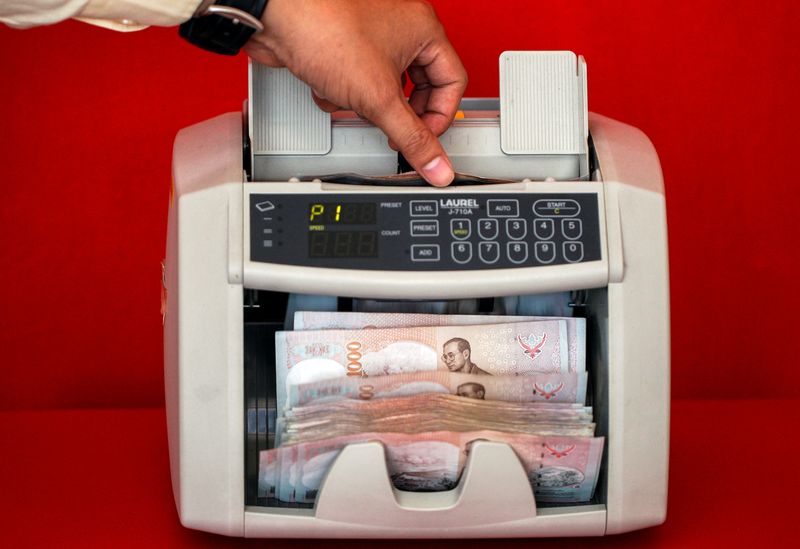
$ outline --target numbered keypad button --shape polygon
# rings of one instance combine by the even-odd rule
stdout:
[[[471,223],[469,219],[451,219],[451,233],[453,237],[457,239],[462,240],[469,238],[471,231]]]
[[[453,242],[451,245],[451,251],[453,259],[456,263],[465,264],[469,262],[472,258],[472,243],[468,242]]]
[[[497,238],[498,234],[498,219],[482,219],[478,221],[478,232],[480,237],[485,240],[493,240]]]
[[[510,261],[516,264],[524,263],[528,257],[528,246],[526,242],[507,242],[507,253]]]
[[[510,239],[515,240],[521,240],[526,236],[527,232],[527,227],[525,221],[521,219],[506,219],[506,231]]]
[[[540,263],[548,264],[554,261],[556,256],[556,251],[555,244],[550,241],[540,241],[535,244],[535,256]]]
[[[548,240],[554,237],[554,221],[551,219],[536,219],[533,223],[534,229],[534,233],[538,239],[544,240]]]
[[[583,244],[580,242],[565,242],[563,245],[563,253],[565,258],[567,262],[573,263],[580,262],[583,258],[584,253],[583,248]]]
[[[492,264],[498,261],[500,253],[500,248],[498,242],[479,242],[479,258],[485,263]]]
[[[562,232],[564,237],[570,240],[575,240],[579,239],[582,235],[582,221],[579,219],[562,219],[561,222],[562,228]]]

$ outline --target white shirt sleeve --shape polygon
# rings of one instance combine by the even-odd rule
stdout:
[[[0,21],[12,27],[23,28],[56,23],[74,17],[90,23],[121,31],[138,30],[150,25],[163,26],[175,26],[189,19],[200,5],[201,0],[0,0]]]

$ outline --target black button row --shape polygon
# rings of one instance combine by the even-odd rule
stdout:
[[[411,259],[415,262],[440,262],[440,244],[417,244],[411,246]],[[480,241],[478,245],[477,259],[481,262],[488,265],[496,263],[501,257],[501,250],[499,242],[489,241]],[[451,257],[457,264],[466,264],[473,260],[473,246],[471,242],[456,241],[451,243]],[[525,263],[529,257],[528,242],[507,242],[505,251],[509,261],[515,264]],[[537,261],[542,264],[549,264],[556,260],[556,246],[554,242],[548,241],[535,242],[534,249],[534,254]],[[565,260],[570,263],[576,263],[582,261],[584,253],[582,242],[564,242],[562,246],[562,254]]]
[[[439,221],[434,219],[417,219],[410,222],[411,237],[434,237],[439,236]],[[482,240],[495,240],[499,234],[499,220],[494,218],[485,218],[477,220],[478,234]],[[472,235],[472,221],[464,217],[450,220],[450,235],[459,240],[466,240]],[[523,240],[527,235],[527,225],[525,220],[517,218],[505,219],[505,232],[511,240]],[[535,237],[541,240],[551,240],[555,234],[555,220],[542,218],[534,220],[533,225]],[[567,240],[578,240],[582,235],[582,221],[578,219],[560,219],[561,232]]]

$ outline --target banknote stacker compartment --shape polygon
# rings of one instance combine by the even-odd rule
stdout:
[[[245,461],[245,505],[262,508],[314,509],[315,503],[287,503],[274,498],[258,497],[259,452],[275,447],[276,418],[278,414],[276,399],[275,350],[275,332],[292,329],[293,311],[308,308],[315,310],[375,312],[397,311],[410,312],[439,312],[443,314],[513,315],[534,312],[539,316],[575,316],[587,319],[586,365],[589,376],[586,405],[593,406],[597,436],[607,437],[607,423],[608,411],[604,404],[607,400],[607,344],[603,329],[607,324],[607,292],[604,288],[542,295],[436,301],[414,301],[398,302],[326,296],[291,295],[281,292],[245,290],[243,307],[244,329]],[[605,455],[593,498],[589,502],[564,504],[537,503],[537,509],[601,505],[605,504],[606,472]],[[462,485],[467,474],[462,474]]]

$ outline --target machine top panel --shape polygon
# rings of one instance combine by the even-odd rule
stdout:
[[[256,262],[309,267],[390,271],[463,271],[563,265],[601,260],[600,219],[597,193],[458,193],[408,193],[363,193],[329,196],[314,194],[249,194],[250,242],[250,260]]]

